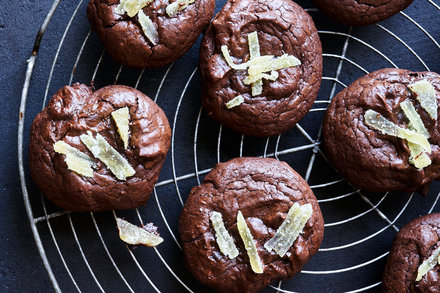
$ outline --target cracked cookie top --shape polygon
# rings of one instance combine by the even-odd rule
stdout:
[[[350,26],[362,26],[372,24],[388,18],[409,6],[413,0],[312,0],[317,7],[329,17],[343,24]]]
[[[139,12],[134,15],[122,9],[120,0],[90,0],[87,10],[87,16],[92,28],[98,35],[110,56],[120,64],[135,68],[160,67],[173,62],[186,53],[195,42],[202,31],[209,24],[214,12],[215,0],[196,0],[192,3],[184,3],[180,5],[183,9],[171,12],[169,8],[172,3],[182,0],[165,0],[143,1],[145,5]],[[151,31],[156,32],[151,36]],[[147,28],[144,23],[149,24]]]
[[[185,204],[179,220],[179,232],[183,246],[186,265],[198,281],[211,287],[220,292],[257,292],[274,281],[289,278],[300,271],[304,264],[317,252],[323,237],[324,224],[321,212],[315,196],[305,180],[286,163],[273,159],[244,157],[217,164],[205,178],[201,185],[193,188]],[[294,204],[311,207],[311,214],[300,234],[282,257],[274,250],[270,251],[264,246],[276,233]],[[256,250],[263,265],[263,273],[256,273],[251,266],[247,250],[237,227],[237,216],[240,211],[253,238]],[[221,214],[225,229],[231,236],[239,253],[232,258],[223,254],[216,239],[216,232],[210,219],[214,212]]]
[[[108,86],[95,91],[83,84],[75,84],[61,88],[51,99],[47,107],[34,119],[31,129],[29,149],[29,159],[32,178],[40,190],[57,205],[65,209],[75,211],[99,211],[117,209],[130,209],[146,204],[158,176],[170,144],[170,129],[166,116],[156,103],[139,91],[129,87],[120,85]],[[80,173],[71,167],[66,154],[70,150],[82,152],[81,158],[91,162],[90,166],[92,174]],[[112,115],[119,109],[128,109],[128,140],[124,141]],[[118,161],[124,162],[131,170],[126,178],[117,175],[114,165],[118,166]],[[61,152],[54,149],[56,142],[63,142],[63,146],[67,147],[67,151]],[[117,160],[110,158],[117,156]]]
[[[439,119],[433,119],[422,106],[417,96],[410,88],[415,83],[421,81],[428,81],[434,88],[436,103],[440,105],[440,75],[433,72],[413,72],[401,69],[382,69],[361,77],[339,93],[334,97],[325,114],[323,124],[323,134],[322,139],[327,157],[335,168],[346,178],[356,186],[375,192],[381,192],[397,190],[410,192],[418,190],[422,193],[426,192],[430,182],[440,177],[440,130]],[[365,118],[367,111],[374,111],[392,123],[403,129],[411,128],[411,123],[402,108],[402,104],[406,100],[414,105],[415,111],[420,117],[421,121],[427,132],[427,143],[430,148],[430,152],[425,154],[431,162],[427,167],[417,169],[411,162],[412,150],[407,140],[387,134],[366,123]]]
[[[424,262],[427,261],[440,246],[440,213],[428,215],[415,219],[410,222],[396,234],[388,258],[383,277],[383,292],[388,293],[408,292],[410,293],[421,292],[440,293],[440,266],[437,259],[433,263],[432,267],[422,276],[420,280],[417,280],[418,272]]]
[[[289,0],[230,0],[216,16],[208,28],[202,40],[199,63],[202,77],[202,104],[209,116],[233,130],[246,135],[255,136],[269,136],[282,133],[294,126],[309,110],[317,96],[322,76],[322,50],[320,40],[312,18],[297,4]],[[246,67],[245,63],[262,61],[270,56],[274,59],[260,63],[258,68]],[[242,100],[238,106],[230,107],[228,103],[238,97]],[[293,58],[293,63],[288,62],[276,64],[283,59]],[[235,66],[224,57],[228,51]],[[262,86],[258,92],[254,87],[258,81]],[[259,80],[249,80],[253,77],[263,77]],[[231,65],[236,68],[245,67],[244,69],[233,69]]]

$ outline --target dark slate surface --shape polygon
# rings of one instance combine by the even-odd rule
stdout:
[[[0,116],[3,133],[0,153],[4,156],[0,174],[2,187],[0,222],[0,291],[17,292],[50,292],[51,285],[36,248],[24,206],[18,178],[16,139],[19,102],[28,58],[38,29],[53,1],[5,1],[0,11],[0,95],[3,102]],[[128,290],[105,252],[100,236],[121,273],[134,291],[153,292],[152,287],[137,267],[124,245],[117,238],[112,213],[99,214],[77,213],[40,222],[36,225],[48,258],[61,289],[66,292],[75,292],[75,283],[82,291],[95,292],[101,289],[111,292],[124,292]],[[203,112],[200,118],[196,149],[194,145],[194,131],[200,106],[200,77],[197,71],[188,85],[187,91],[180,103],[179,98],[186,83],[197,63],[198,42],[185,56],[173,65],[158,97],[158,104],[164,109],[171,124],[175,121],[174,149],[169,153],[159,180],[173,179],[173,172],[180,176],[194,172],[194,148],[197,151],[197,167],[199,171],[212,167],[218,160],[224,161],[240,155],[240,136],[223,128],[219,158],[217,152],[218,124],[212,121]],[[386,259],[382,255],[388,250],[395,232],[373,211],[347,224],[327,227],[322,247],[327,248],[353,242],[368,236],[385,227],[384,232],[351,248],[319,253],[304,269],[310,271],[343,269],[377,258],[372,264],[343,273],[319,275],[301,274],[283,284],[282,288],[302,292],[341,292],[360,288],[379,282]],[[367,45],[372,46],[390,58],[396,66],[413,70],[425,70],[423,64],[402,42],[409,46],[431,70],[440,72],[440,48],[423,32],[403,15],[398,15],[375,26],[350,29],[332,22],[316,11],[310,11],[320,31],[324,53],[340,55],[346,38],[345,33],[352,33],[346,54],[347,58],[369,71],[393,65]],[[79,50],[89,30],[85,12],[87,1],[62,1],[44,36],[31,83],[25,118],[25,143],[32,118],[41,110],[49,75],[56,51],[73,11],[78,8],[53,69],[53,77],[48,87],[48,97],[68,82]],[[146,206],[138,209],[144,221],[154,221],[166,240],[157,251],[186,285],[196,292],[209,292],[188,275],[181,262],[181,253],[168,230],[160,214],[158,202],[153,196]],[[156,188],[159,202],[170,229],[175,235],[181,206],[178,195],[184,200],[192,187],[198,183],[197,178],[192,177],[178,182],[177,188],[171,183]],[[184,288],[174,279],[153,249],[133,249],[138,262],[161,292],[185,292]],[[357,195],[320,205],[327,223],[337,222],[360,214],[371,209],[367,202]],[[424,28],[435,40],[440,39],[440,28],[437,24],[440,11],[426,0],[415,0],[405,13]],[[93,32],[86,44],[72,81],[89,83],[103,48]],[[416,194],[394,224],[400,228],[411,219],[427,212],[434,205],[440,186],[437,182],[426,199]],[[398,216],[410,198],[409,194],[394,193],[384,198],[382,194],[364,194],[374,205],[379,204],[380,210],[391,220]],[[24,151],[26,178],[33,213],[36,218],[43,216],[60,210],[47,201],[43,201],[29,177],[26,159],[27,142]],[[268,144],[267,153],[304,145],[309,143],[296,128],[277,138],[271,138]],[[94,83],[97,88],[113,83],[120,67],[105,54]],[[146,70],[138,88],[153,98],[167,68]],[[309,181],[312,185],[338,179],[332,168],[318,155]],[[279,159],[286,161],[301,174],[305,176],[312,149],[303,152],[278,155]],[[317,135],[323,112],[318,110],[326,104],[314,104],[315,112],[311,112],[299,123],[314,139]],[[350,186],[343,182],[327,188],[314,190],[319,200],[354,191]],[[242,155],[263,155],[266,140],[245,137]],[[361,69],[345,61],[339,79],[342,83],[347,84],[364,74]],[[134,86],[140,71],[123,68],[117,83]],[[339,59],[328,55],[324,59],[324,77],[335,77]],[[333,81],[323,80],[318,100],[327,100],[332,90]],[[119,211],[116,215],[138,222],[134,211]],[[63,264],[55,244],[57,244],[68,269]],[[304,7],[312,7],[308,1],[298,1]],[[217,1],[217,12],[225,2]],[[98,282],[89,273],[88,263]],[[367,292],[380,292],[379,286]],[[340,35],[330,34],[325,31],[338,31]],[[337,84],[335,91],[341,90],[343,86]],[[440,212],[437,204],[432,211]]]
[[[0,112],[1,135],[0,152],[2,156],[0,167],[1,201],[0,224],[0,292],[33,292],[37,289],[51,288],[50,282],[37,251],[23,203],[19,182],[17,162],[17,127],[20,98],[26,67],[26,61],[30,54],[37,31],[51,5],[51,1],[38,1],[32,0],[20,1],[4,0],[0,12],[0,96],[2,106]]]

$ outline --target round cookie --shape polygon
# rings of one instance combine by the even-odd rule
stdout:
[[[93,30],[97,33],[109,55],[120,64],[135,68],[160,67],[173,62],[185,54],[196,41],[201,32],[209,23],[214,13],[215,0],[196,0],[186,6],[179,5],[189,1],[181,0],[155,0],[141,9],[139,13],[135,14],[136,10],[129,13],[121,8],[120,2],[133,2],[125,0],[90,0],[87,10],[87,16]],[[152,37],[150,32],[145,33],[140,21],[141,13],[148,17],[157,34]],[[178,7],[185,7],[170,16],[167,12],[167,7],[177,1]],[[149,1],[137,1],[145,4]]]
[[[52,97],[47,107],[35,117],[31,128],[29,150],[29,162],[32,178],[39,189],[53,202],[64,209],[74,211],[100,211],[116,209],[130,209],[145,205],[156,182],[170,144],[170,129],[166,116],[156,103],[139,91],[129,87],[120,85],[108,86],[94,92],[90,87],[78,83],[71,86],[65,86]],[[105,154],[116,156],[100,146],[90,147],[84,143],[84,134],[88,141],[102,137],[128,164],[132,170],[122,175],[117,171],[113,173],[112,165],[105,161]],[[128,114],[128,122],[116,124],[116,121],[123,122],[123,120],[113,118],[114,111],[121,110]],[[78,169],[85,155],[86,162],[91,162],[91,168]],[[128,140],[119,132],[125,126],[128,131]],[[83,154],[77,157],[78,151]]]
[[[320,39],[312,19],[300,6],[289,0],[230,0],[214,18],[203,37],[200,52],[200,67],[202,79],[202,104],[209,116],[233,130],[246,135],[259,137],[279,134],[293,127],[310,109],[318,93],[322,76],[322,51]],[[233,70],[226,60],[221,46],[225,46],[235,64],[242,64],[252,59],[248,41],[250,36],[256,32],[258,37],[260,56],[273,55],[276,60],[285,54],[298,58],[301,64],[266,72],[266,75],[272,75],[273,80],[264,77],[261,95],[253,93],[254,84],[250,85],[245,82],[246,77],[250,75],[250,67],[245,70]],[[240,95],[244,102],[231,108],[228,104]]]
[[[312,0],[313,3],[325,14],[336,21],[349,26],[362,26],[372,24],[388,18],[409,6],[413,0],[366,0],[362,1],[352,0]]]
[[[339,93],[334,97],[324,116],[322,139],[327,157],[335,168],[347,179],[355,185],[372,192],[381,192],[397,190],[410,192],[418,190],[422,193],[426,193],[430,182],[440,177],[440,130],[439,119],[433,120],[421,106],[416,96],[408,87],[419,81],[429,81],[434,88],[434,103],[440,101],[440,75],[432,72],[413,72],[401,69],[382,69],[361,77]],[[410,162],[411,152],[406,140],[386,134],[366,124],[365,117],[367,111],[374,110],[394,124],[402,128],[408,128],[410,123],[402,110],[401,105],[407,98],[414,106],[428,132],[429,137],[427,142],[431,149],[431,153],[427,154],[432,162],[429,166],[420,169]]]
[[[245,157],[233,159],[225,163],[218,163],[205,178],[202,185],[193,188],[185,204],[179,220],[179,231],[183,246],[185,264],[198,281],[211,287],[219,292],[257,292],[274,281],[289,278],[300,271],[305,263],[317,252],[323,238],[324,228],[323,218],[315,196],[305,180],[287,164],[274,159]],[[269,252],[264,245],[274,234],[286,217],[287,213],[294,203],[311,205],[312,213],[299,236],[283,257],[273,251]],[[249,258],[237,228],[237,218],[238,210],[242,213],[251,232],[259,255],[264,265],[263,274],[256,274],[249,263]],[[216,234],[210,219],[214,211],[221,213],[227,231],[231,235],[238,250],[238,256],[232,259],[221,253],[216,238]]]
[[[440,246],[440,213],[428,215],[415,219],[410,222],[396,234],[386,265],[383,277],[383,293],[395,293],[406,292],[410,293],[421,292],[425,292],[436,293],[440,292],[440,266],[437,262],[434,267],[422,276],[422,269],[420,274],[421,279],[417,282],[419,268],[423,262],[433,255]]]

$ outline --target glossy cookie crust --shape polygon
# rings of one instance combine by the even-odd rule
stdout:
[[[424,216],[413,220],[398,232],[393,242],[383,277],[383,293],[398,293],[402,292],[415,293],[436,293],[440,292],[440,266],[438,264],[417,282],[415,281],[417,276],[419,266],[425,261],[440,244],[440,214],[437,213]]]
[[[195,42],[202,31],[209,23],[214,13],[215,0],[197,0],[173,17],[167,16],[166,7],[174,1],[164,0],[156,0],[144,7],[143,11],[154,23],[159,36],[159,43],[155,46],[144,34],[136,16],[130,17],[126,14],[122,15],[116,14],[116,8],[119,4],[120,0],[90,0],[87,11],[87,16],[92,28],[98,35],[105,47],[108,54],[120,64],[136,68],[159,67],[172,63],[186,53]]]
[[[415,95],[410,92],[408,85],[423,79],[430,81],[436,90],[437,104],[440,104],[440,75],[433,72],[413,72],[401,69],[382,69],[361,77],[339,93],[334,97],[325,114],[323,124],[323,134],[322,139],[326,154],[334,167],[346,178],[355,185],[364,189],[375,192],[381,192],[398,190],[403,191],[417,191],[426,192],[430,182],[440,178],[440,130],[439,117],[435,120],[431,119],[428,114],[417,101]],[[429,156],[433,163],[420,171],[409,163],[410,150],[405,140],[384,134],[366,125],[364,119],[365,112],[370,109],[376,111],[392,122],[406,129],[408,123],[400,108],[400,103],[409,98],[415,107],[430,135],[429,140],[432,151]]]
[[[304,264],[317,252],[322,240],[324,231],[324,221],[317,201],[312,191],[304,179],[285,163],[274,159],[245,157],[233,159],[224,163],[217,164],[205,178],[201,185],[193,188],[186,202],[179,221],[179,231],[183,246],[185,262],[190,271],[198,281],[211,287],[219,292],[257,292],[274,281],[289,278],[300,271]],[[274,234],[285,218],[288,211],[294,203],[311,204],[313,211],[302,232],[285,255],[281,257],[273,251],[269,253],[263,246]],[[249,259],[237,229],[236,218],[240,209],[253,236],[260,257],[264,264],[263,274],[254,273],[249,263]],[[236,258],[230,259],[220,252],[215,236],[215,232],[210,222],[210,217],[213,211],[221,212],[226,228],[233,238],[239,252]]]
[[[130,209],[145,205],[157,180],[170,144],[170,138],[171,134],[168,121],[165,115],[158,105],[141,92],[130,87],[119,85],[108,86],[94,92],[88,86],[81,84],[76,84],[61,88],[51,99],[48,106],[35,117],[31,129],[29,148],[29,159],[30,169],[33,180],[39,189],[53,202],[64,209],[74,211],[100,211],[116,209]],[[124,181],[118,180],[112,172],[99,160],[95,159],[96,165],[92,177],[82,176],[68,169],[65,160],[65,155],[56,153],[53,146],[56,142],[61,140],[93,158],[92,154],[78,137],[88,133],[102,135],[112,147],[116,149],[129,163],[135,169],[135,174]],[[111,117],[112,111],[128,106],[130,115],[130,134],[128,146],[126,150]]]
[[[329,17],[343,24],[350,26],[362,26],[372,24],[388,18],[409,6],[413,0],[312,0],[317,7]]]
[[[203,38],[200,50],[200,67],[202,78],[202,104],[209,116],[233,130],[240,133],[251,136],[269,136],[279,134],[286,131],[292,127],[308,112],[317,96],[322,76],[322,51],[320,39],[312,19],[299,5],[289,0],[230,0],[216,16],[208,28]],[[274,81],[263,80],[263,93],[257,96],[251,96],[251,86],[243,84],[243,80],[247,74],[245,70],[232,70],[225,61],[221,51],[221,46],[226,44],[236,63],[243,63],[249,60],[248,35],[256,30],[258,34],[261,55],[273,55],[277,57],[287,54],[295,56],[301,61],[301,65],[277,70],[280,76]],[[241,94],[244,98],[244,103],[231,109],[226,109],[226,103]]]

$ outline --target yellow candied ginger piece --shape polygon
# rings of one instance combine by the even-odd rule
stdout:
[[[244,63],[239,64],[235,64],[230,55],[228,47],[224,45],[220,47],[224,58],[228,65],[230,67],[235,70],[245,70],[251,65],[269,61],[273,59],[275,57],[272,55],[268,55],[256,57]]]
[[[414,165],[417,169],[421,170],[426,167],[429,166],[432,162],[428,155],[423,150],[423,148],[416,144],[414,144],[410,142],[408,142],[408,146],[410,150],[410,156],[409,160],[410,164]]]
[[[251,61],[254,60],[253,62],[257,62],[256,58],[260,57],[260,49],[258,37],[258,33],[256,31],[251,33],[248,36],[248,42],[250,58]],[[244,83],[249,85],[250,83],[251,85],[251,92],[252,96],[257,96],[261,94],[263,90],[263,85],[262,76],[254,79],[250,81],[249,76],[245,78]],[[270,60],[272,59],[267,59]]]
[[[189,5],[195,2],[195,0],[178,0],[170,4],[166,7],[166,13],[167,13],[169,17],[174,17],[177,13],[179,11],[183,10]]]
[[[130,116],[128,107],[124,107],[119,109],[112,112],[111,115],[116,125],[117,129],[117,130],[124,144],[124,146],[125,150],[128,146],[129,134],[129,126]]]
[[[159,36],[155,26],[151,19],[141,10],[138,14],[138,19],[143,31],[145,35],[153,45],[157,45],[159,42]]]
[[[229,53],[228,47],[226,45],[222,45],[221,48],[222,53],[227,63],[232,69],[239,70],[244,70],[247,68],[247,64],[246,63],[240,64],[235,64],[232,59],[232,58]]]
[[[408,87],[416,96],[421,105],[433,120],[437,120],[437,107],[438,109],[436,94],[435,89],[429,81],[424,79],[416,82],[412,84],[408,85]]]
[[[429,134],[424,124],[411,101],[407,98],[404,102],[400,103],[400,106],[403,111],[405,115],[409,120],[408,129],[412,130],[422,135],[426,138],[429,138]],[[421,170],[426,167],[433,163],[422,147],[419,145],[408,141],[408,146],[410,150],[410,156],[409,160],[410,164],[414,165],[417,169]]]
[[[385,134],[404,139],[408,141],[418,145],[422,147],[424,151],[430,153],[431,149],[430,144],[426,138],[422,135],[408,129],[402,128],[383,117],[381,114],[373,110],[367,110],[364,116],[365,122],[368,126],[372,127],[380,131]]]
[[[377,112],[373,110],[367,110],[365,114],[364,115],[365,122],[368,126],[372,127],[377,130],[380,130],[382,133],[396,137],[398,137],[399,129],[397,125],[386,119],[380,114]]]
[[[401,138],[405,139],[409,142],[419,145],[423,150],[424,151],[428,153],[431,153],[431,147],[429,141],[422,135],[413,131],[403,128],[399,128],[398,133],[399,131],[399,133],[398,137]]]
[[[248,85],[251,84],[252,94],[252,96],[256,96],[261,94],[263,90],[263,78],[269,80],[273,81],[277,79],[278,77],[278,72],[274,71],[271,71],[271,74],[262,73],[253,77],[247,76],[243,81],[243,83]],[[272,60],[274,56],[270,55],[266,55],[264,56],[259,56],[252,59],[245,63],[248,66],[259,64]]]
[[[420,116],[417,112],[412,102],[408,99],[407,98],[404,102],[400,103],[400,106],[403,111],[405,115],[409,120],[409,122],[408,129],[413,130],[420,134],[422,134],[425,138],[429,138],[429,134]]]
[[[257,96],[261,94],[263,90],[263,82],[261,79],[252,83],[251,88],[251,92],[252,96]]]
[[[230,259],[233,259],[237,257],[239,253],[238,249],[237,249],[233,239],[228,232],[225,227],[221,213],[214,211],[210,218],[213,227],[215,231],[216,241],[218,245],[221,252]]]
[[[263,56],[259,56],[252,59],[251,59],[245,63],[242,64],[245,64],[247,68],[248,67],[252,65],[258,64],[262,63],[267,62],[273,59],[275,57],[272,55],[265,55]]]
[[[256,31],[251,33],[248,36],[248,42],[250,57],[251,60],[257,57],[260,57],[260,48],[259,44],[258,35]]]
[[[417,169],[421,170],[426,167],[430,165],[431,165],[432,162],[428,155],[424,152],[420,154],[415,158],[414,159],[410,158],[410,163],[414,165]]]
[[[93,177],[93,170],[92,168],[95,164],[92,158],[82,152],[71,146],[63,141],[57,141],[53,146],[55,152],[61,154],[65,155],[65,161],[69,170],[73,171],[80,175],[87,177]]]
[[[82,134],[80,137],[81,140],[92,153],[95,157],[102,161],[119,180],[126,180],[126,178],[134,175],[135,171],[130,165],[126,159],[119,153],[99,134],[96,135],[96,138],[89,134]]]
[[[263,79],[272,80],[270,81],[275,81],[278,77],[279,76],[278,72],[274,71],[271,71],[270,75],[265,73],[261,73],[252,77],[251,76],[247,76],[244,80],[243,83],[247,85],[251,84],[257,81],[261,81]]]
[[[116,6],[114,12],[119,15],[123,15],[125,12],[125,10],[121,4],[120,4]]]
[[[295,57],[290,55],[285,54],[280,57],[276,58],[275,58],[266,62],[262,62],[258,64],[253,64],[249,66],[248,72],[249,76],[253,76],[262,73],[281,69],[300,65],[301,61]]]
[[[239,64],[234,63],[229,53],[228,47],[224,44],[221,48],[222,53],[227,63],[232,69],[239,70],[244,70],[248,69],[248,76],[244,79],[244,84],[251,85],[252,92],[252,96],[256,96],[261,94],[263,90],[263,79],[274,81],[278,78],[278,74],[276,70],[300,65],[301,61],[295,57],[287,54],[285,54],[278,58],[276,58],[272,55],[260,56],[260,47],[257,32],[253,32],[248,35],[248,42],[250,59],[248,62]],[[266,73],[271,71],[270,75]]]
[[[258,274],[262,274],[264,270],[264,265],[261,259],[258,254],[258,252],[251,233],[241,212],[242,211],[238,211],[237,218],[237,227],[240,235],[242,239],[250,261],[251,267],[254,272]]]
[[[129,17],[133,17],[140,12],[142,8],[143,8],[154,1],[152,0],[121,0],[119,6],[117,7],[115,12],[119,14],[123,14],[125,11]]]
[[[244,97],[241,95],[239,95],[237,96],[228,102],[226,104],[226,108],[229,109],[236,107],[240,105],[244,102]]]
[[[419,169],[423,169],[431,164],[431,160],[426,153],[431,153],[431,147],[429,142],[424,135],[409,129],[402,128],[393,123],[374,110],[367,110],[364,116],[366,125],[378,130],[385,134],[401,138],[407,140],[410,153],[409,163]],[[411,118],[409,118],[412,127],[416,127],[420,128],[416,121],[417,117],[409,114]],[[408,113],[412,112],[411,108],[408,104],[404,104],[402,109],[406,108]]]
[[[431,270],[438,264],[440,264],[440,246],[433,251],[433,252],[429,258],[427,259],[419,266],[416,279],[416,282],[420,281],[423,277],[426,274]]]
[[[286,218],[277,230],[274,236],[263,245],[269,252],[273,250],[281,257],[284,256],[303,230],[307,222],[310,218],[312,214],[313,210],[312,205],[310,204],[299,205],[298,203],[294,203],[294,204],[289,210]]]
[[[154,233],[149,232],[143,228],[132,224],[120,218],[116,218],[119,235],[120,239],[128,244],[133,245],[143,245],[153,247],[151,246],[156,246],[163,242],[164,239],[158,235]]]

